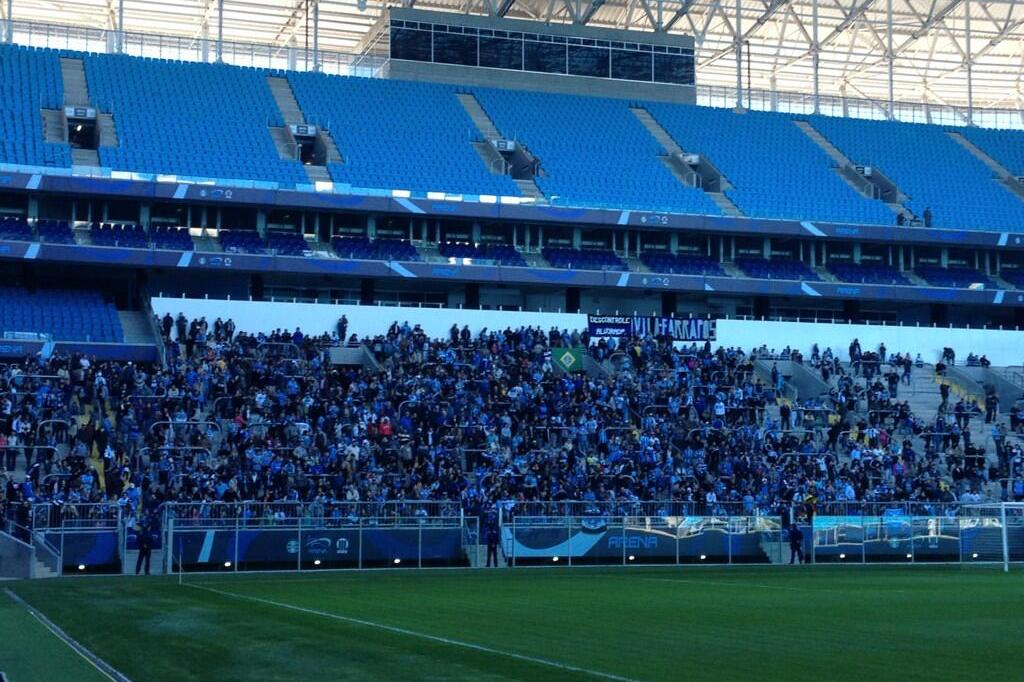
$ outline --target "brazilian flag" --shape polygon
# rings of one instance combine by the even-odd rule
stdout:
[[[559,367],[566,372],[580,372],[584,371],[583,350],[580,346],[576,348],[558,348],[552,349],[552,355],[554,363]]]

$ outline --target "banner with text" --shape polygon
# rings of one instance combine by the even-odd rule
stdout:
[[[603,316],[589,315],[588,320],[588,329],[592,337],[611,337],[620,338],[652,336],[669,337],[676,341],[688,342],[716,341],[716,321],[712,319],[696,318],[679,318],[652,316]]]

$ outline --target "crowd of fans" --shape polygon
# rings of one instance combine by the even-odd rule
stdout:
[[[981,409],[945,393],[934,415],[914,415],[899,393],[922,360],[850,346],[851,364],[815,347],[809,360],[789,349],[780,354],[674,343],[667,338],[589,339],[587,333],[529,328],[478,331],[453,326],[446,338],[430,338],[420,327],[394,323],[384,335],[362,338],[347,335],[347,320],[341,320],[334,335],[306,336],[300,329],[255,335],[237,331],[232,320],[158,319],[166,347],[166,365],[101,362],[80,355],[30,359],[1,368],[0,380],[0,452],[6,472],[0,500],[9,517],[27,524],[26,510],[31,502],[48,501],[77,515],[78,502],[92,502],[97,513],[120,507],[135,515],[168,501],[204,503],[253,501],[314,503],[322,513],[342,517],[389,502],[430,501],[479,513],[500,502],[603,502],[626,508],[645,499],[685,504],[694,512],[770,513],[791,502],[892,501],[967,502],[985,495],[985,485],[1021,468],[1021,451],[1000,423],[992,427],[999,465],[990,467],[982,444],[973,444],[969,424]],[[765,355],[807,364],[829,387],[829,393],[799,401],[788,395],[777,366],[755,365]],[[553,353],[568,347],[588,348],[591,372],[569,373],[552,361]],[[366,350],[363,365],[332,365],[329,350],[341,344]],[[1024,489],[1004,489],[1004,497],[1024,499]],[[1010,422],[1014,431],[1024,429],[1018,412]],[[197,515],[212,505],[196,504]]]

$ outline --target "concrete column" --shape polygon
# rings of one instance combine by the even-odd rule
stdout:
[[[151,220],[151,204],[147,203],[144,203],[140,206],[139,223],[147,229]],[[73,202],[73,207],[76,202]]]
[[[965,41],[967,86],[967,100],[968,106],[967,117],[968,125],[973,125],[973,68],[972,45],[971,12],[971,5],[970,0],[964,0]]]
[[[678,253],[678,234],[674,232],[670,234],[669,247],[670,252],[674,255]],[[709,256],[711,247],[710,240],[710,235],[708,238],[708,250]]]
[[[256,229],[260,237],[266,237],[267,231],[267,212],[264,210],[258,210],[256,216]]]
[[[892,0],[887,0],[887,45],[886,49],[887,53],[888,91],[888,117],[890,120],[894,118],[894,62],[893,39],[893,9]]]
[[[573,228],[572,243],[572,247],[575,249],[580,249],[581,245],[582,237],[582,230],[578,227]]]
[[[862,246],[859,242],[853,243],[853,253],[852,251],[853,259],[854,264],[860,264],[862,260]]]
[[[472,225],[472,231],[471,235],[473,243],[478,244],[481,240],[482,229],[480,224],[478,221],[474,221]]]
[[[6,0],[6,24],[5,41],[9,44],[13,42],[13,0]]]
[[[818,31],[819,26],[818,5],[818,0],[813,0],[812,5],[812,59],[813,81],[813,98],[814,114],[820,113],[820,51]]]
[[[124,13],[124,0],[119,0],[118,7],[117,31],[118,39],[118,53],[124,53],[125,49]]]
[[[736,62],[736,101],[735,105],[737,109],[743,108],[743,91],[742,68],[743,54],[741,0],[735,0],[735,18],[734,16],[735,30],[734,47]]]
[[[376,215],[369,215],[367,219],[367,237],[373,240],[376,236]]]
[[[940,264],[943,268],[948,267],[948,248],[943,247],[940,251]]]
[[[319,0],[313,0],[313,71],[318,72],[320,71],[319,45]]]
[[[765,237],[763,241],[763,258],[770,259],[771,255],[771,240],[769,237]]]
[[[216,60],[218,63],[223,61],[223,13],[224,0],[218,0],[218,30],[216,48]]]

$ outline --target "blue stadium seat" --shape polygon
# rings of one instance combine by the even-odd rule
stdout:
[[[104,111],[112,110],[120,145],[115,148],[100,147],[101,164],[110,168],[149,173],[162,173],[201,177],[268,181],[292,185],[309,181],[299,161],[280,159],[268,129],[269,125],[280,126],[283,122],[266,80],[267,72],[215,64],[203,64],[139,58],[117,55],[89,55],[83,57],[92,102]]]
[[[24,332],[49,334],[57,341],[86,341],[124,343],[124,335],[116,309],[113,305],[105,301],[98,292],[77,290],[43,289],[33,292],[20,288],[4,287],[0,289],[0,332]]]
[[[288,79],[307,119],[328,127],[345,162],[329,164],[330,175],[337,181],[367,188],[402,189],[417,192],[440,191],[452,193],[520,196],[518,188],[509,176],[491,174],[470,142],[479,137],[473,122],[457,100],[454,87],[437,84],[330,76],[311,73],[288,73]]]

